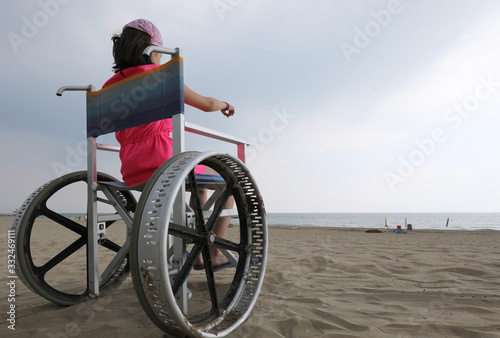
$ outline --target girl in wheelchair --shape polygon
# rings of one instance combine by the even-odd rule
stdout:
[[[121,146],[120,152],[121,168],[123,179],[128,186],[134,186],[145,182],[149,179],[156,169],[173,155],[171,134],[172,130],[172,119],[170,118],[116,132],[116,138]],[[143,55],[144,49],[150,45],[163,46],[161,34],[155,25],[148,20],[138,19],[125,25],[121,34],[112,36],[114,64],[113,69],[115,73],[103,86],[103,88],[124,79],[160,66],[160,62],[162,54],[153,52],[150,57]],[[229,117],[233,116],[235,112],[234,107],[228,103],[214,98],[202,96],[184,85],[184,99],[186,104],[206,112],[220,111],[224,116]],[[226,257],[215,247],[210,247],[212,263],[214,271],[233,266]],[[224,238],[230,220],[228,216],[220,219],[214,227],[214,233],[219,237]],[[195,169],[195,174],[218,175],[213,169],[199,164]],[[202,205],[207,201],[207,189],[200,189],[199,193]],[[195,269],[204,269],[203,261],[200,254],[195,263]],[[229,209],[233,207],[234,199],[230,198],[224,207]]]

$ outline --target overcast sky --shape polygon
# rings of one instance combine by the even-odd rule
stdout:
[[[29,194],[40,185],[66,171],[82,170],[86,166],[81,154],[85,135],[85,99],[83,93],[69,93],[57,98],[55,92],[60,86],[93,84],[99,88],[112,74],[111,35],[120,32],[123,25],[136,18],[148,18],[161,30],[165,47],[180,47],[184,55],[186,84],[199,93],[230,102],[236,107],[236,115],[228,120],[219,113],[204,113],[188,107],[186,120],[247,139],[251,142],[248,164],[259,185],[269,212],[500,212],[500,132],[500,2],[493,0],[401,0],[377,1],[301,0],[274,1],[266,0],[143,1],[119,0],[24,0],[0,2],[1,72],[0,212],[9,212],[19,207]],[[190,135],[188,146],[193,149],[226,149],[225,144],[204,142]],[[104,158],[99,169],[119,177],[119,158]],[[107,136],[105,142],[115,142],[113,136]]]

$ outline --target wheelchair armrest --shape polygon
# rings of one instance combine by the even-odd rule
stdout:
[[[220,132],[191,123],[185,122],[185,130],[196,134],[213,138],[222,141],[238,145],[238,156],[244,163],[245,155],[244,147],[250,145],[246,140],[225,134]],[[115,152],[119,152],[121,147],[107,144],[96,143],[96,148],[100,150]]]
[[[250,145],[246,140],[239,138],[223,133],[207,128],[194,124],[185,121],[185,131],[186,131],[200,135],[209,137],[226,142],[236,144]]]
[[[211,129],[196,125],[191,123],[185,122],[184,125],[184,130],[189,132],[219,140],[237,145],[238,158],[244,163],[246,162],[245,146],[250,145],[246,140],[225,134]]]

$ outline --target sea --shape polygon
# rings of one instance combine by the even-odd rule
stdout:
[[[422,229],[447,230],[500,230],[500,213],[267,213],[267,226],[320,227],[357,228],[370,228],[385,229],[386,220],[389,229],[396,229],[397,225],[401,225],[402,229],[405,229],[405,225],[411,224],[413,230]],[[70,217],[84,217],[85,214],[79,213],[72,213]]]
[[[267,222],[268,226],[289,226],[308,227],[313,226],[317,227],[358,228],[370,228],[385,229],[386,220],[389,229],[396,229],[398,224],[404,229],[406,224],[411,224],[413,230],[422,229],[447,230],[500,230],[500,213],[267,213]]]

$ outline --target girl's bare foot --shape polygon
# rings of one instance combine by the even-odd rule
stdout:
[[[228,258],[223,255],[221,251],[216,248],[210,248],[211,257],[212,265],[215,268],[225,265],[229,262]],[[200,254],[195,261],[194,266],[194,267],[198,269],[202,269],[204,266],[203,258],[201,254]]]

